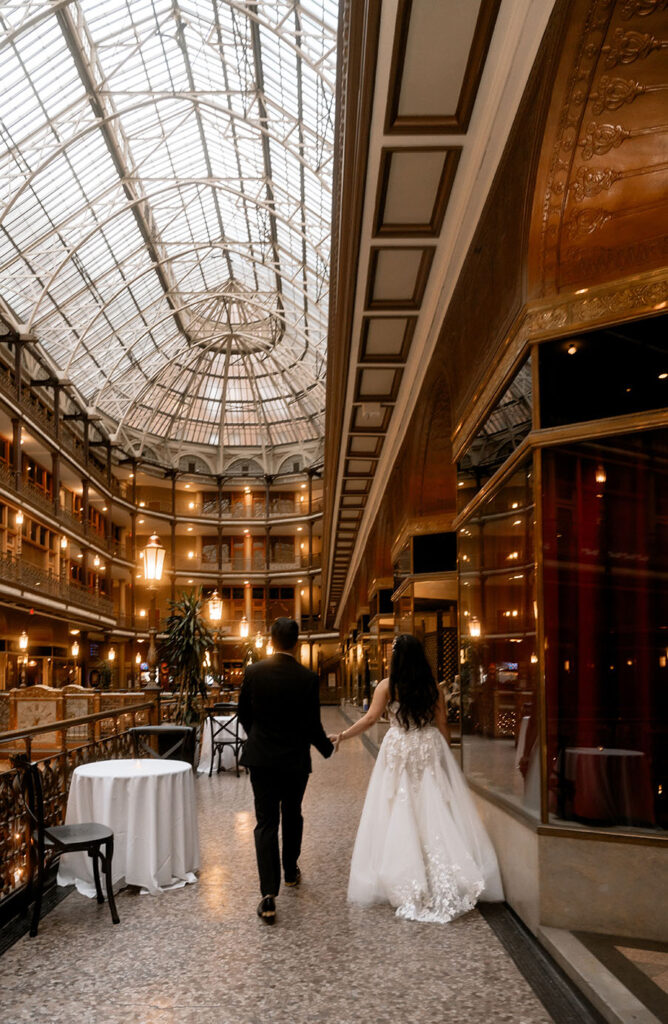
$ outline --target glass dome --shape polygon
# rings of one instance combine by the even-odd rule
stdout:
[[[334,0],[193,0],[190,4],[173,0],[80,0],[60,5],[42,1],[3,5],[0,42],[3,66],[0,221],[0,296],[90,405],[96,406],[118,438],[181,448],[191,445],[269,448],[323,437],[336,54],[337,4]]]

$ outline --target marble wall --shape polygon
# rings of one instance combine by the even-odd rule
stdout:
[[[537,933],[540,926],[615,934],[668,942],[668,918],[664,912],[668,902],[668,850],[665,845],[610,841],[537,833],[536,827],[526,823],[475,791],[476,804],[497,851],[507,902],[532,932]]]

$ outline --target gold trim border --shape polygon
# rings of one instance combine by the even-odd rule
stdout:
[[[497,355],[462,405],[467,410],[457,424],[452,434],[453,459],[457,460],[475,435],[480,426],[527,354],[532,343],[550,340],[578,332],[650,316],[668,307],[668,271],[664,267],[659,271],[633,277],[622,282],[575,292],[549,302],[539,301],[527,303],[519,313],[499,347]]]

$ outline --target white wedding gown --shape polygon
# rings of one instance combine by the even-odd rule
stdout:
[[[418,921],[445,923],[472,909],[478,900],[499,901],[504,896],[495,852],[478,814],[461,771],[443,736],[434,725],[406,730],[396,721],[394,704],[390,708],[390,727],[382,743],[370,780],[352,856],[348,900],[365,905],[388,902],[396,908],[396,916]]]

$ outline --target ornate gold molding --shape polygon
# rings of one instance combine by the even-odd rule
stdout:
[[[668,308],[668,268],[658,271],[556,297],[549,301],[537,300],[526,305],[516,318],[498,350],[497,358],[490,366],[466,404],[468,410],[456,426],[452,436],[453,446],[453,458],[457,459],[472,438],[526,355],[531,344],[582,331],[649,316]]]

